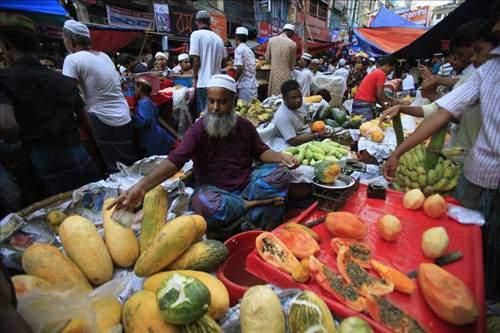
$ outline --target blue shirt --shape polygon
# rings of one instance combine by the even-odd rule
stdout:
[[[139,100],[136,105],[136,112],[132,116],[134,127],[138,130],[141,148],[141,152],[145,157],[155,155],[167,155],[169,152],[175,140],[166,130],[162,128],[159,122],[159,114],[157,106],[147,96]]]

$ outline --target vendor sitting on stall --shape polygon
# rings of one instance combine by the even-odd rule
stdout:
[[[187,53],[183,53],[178,56],[178,64],[172,69],[171,73],[174,75],[185,75],[192,74],[192,67],[189,56]]]
[[[297,146],[321,137],[321,133],[312,133],[309,124],[307,110],[303,103],[301,88],[298,82],[294,80],[287,80],[281,87],[283,102],[276,112],[273,121],[274,125],[275,124],[278,136],[282,137],[288,145]]]
[[[284,212],[284,202],[287,196],[289,181],[289,176],[286,167],[294,167],[298,165],[298,160],[292,156],[276,152],[263,143],[253,125],[248,121],[236,115],[234,108],[236,104],[236,82],[230,76],[217,74],[208,81],[208,112],[188,130],[179,146],[168,155],[168,159],[160,164],[155,170],[121,195],[115,202],[119,208],[134,209],[143,199],[146,192],[174,175],[191,159],[193,163],[193,170],[198,186],[191,197],[191,209],[206,218],[209,229],[222,231],[239,223],[242,230],[267,227],[282,219]],[[257,166],[253,166],[254,162],[260,162]]]

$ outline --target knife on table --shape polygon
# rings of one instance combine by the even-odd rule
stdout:
[[[317,219],[310,221],[306,223],[304,223],[305,226],[311,228],[324,222],[325,222],[326,218],[326,215],[323,216]]]
[[[462,252],[458,251],[454,251],[454,252],[449,253],[436,259],[435,259],[434,263],[439,266],[443,266],[454,262],[459,260],[464,257],[463,256]],[[418,274],[418,270],[415,270],[410,272],[406,275],[410,278],[416,278]]]

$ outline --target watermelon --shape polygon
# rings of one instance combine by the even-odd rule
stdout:
[[[210,291],[201,281],[193,277],[179,274],[174,274],[162,282],[157,290],[156,296],[161,316],[167,323],[179,325],[184,325],[192,322],[202,317],[208,310],[211,299]]]
[[[333,108],[331,111],[332,116],[336,123],[337,123],[341,126],[348,120],[347,117],[346,113],[337,108]]]

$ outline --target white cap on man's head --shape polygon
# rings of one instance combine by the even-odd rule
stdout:
[[[178,56],[178,60],[179,62],[189,59],[189,55],[187,53],[183,53]]]
[[[311,63],[315,64],[319,64],[320,62],[320,60],[316,58],[315,58],[311,60]]]
[[[87,26],[79,22],[72,19],[65,21],[63,28],[77,35],[83,36],[89,38],[90,38],[90,32]]]
[[[301,57],[302,58],[306,60],[311,61],[312,57],[312,55],[308,53],[303,53]]]
[[[346,60],[342,58],[339,60],[339,65],[341,66],[345,66],[346,64]]]
[[[168,60],[168,57],[165,53],[161,52],[157,52],[155,55],[155,59],[159,59],[160,58]]]
[[[210,18],[210,13],[208,11],[204,10],[199,10],[201,11],[198,11],[195,17],[196,20],[201,20]]]
[[[237,92],[237,87],[236,82],[233,78],[228,75],[222,74],[217,74],[212,76],[209,80],[207,84],[207,88],[215,87],[219,87],[224,88],[231,91],[235,93]]]
[[[236,34],[247,35],[248,37],[248,29],[244,27],[238,27],[236,30]]]
[[[376,62],[376,59],[374,57],[371,57],[370,56],[369,61],[374,62]]]
[[[290,31],[295,32],[295,26],[291,24],[286,24],[284,25],[282,30],[292,30]]]

